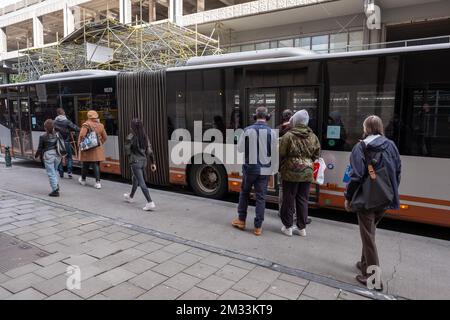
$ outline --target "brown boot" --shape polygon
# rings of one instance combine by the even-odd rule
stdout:
[[[262,228],[255,228],[254,230],[254,234],[257,236],[260,236],[262,233]]]
[[[245,221],[240,220],[239,218],[235,218],[231,223],[233,227],[235,227],[241,230],[244,230],[246,225]]]

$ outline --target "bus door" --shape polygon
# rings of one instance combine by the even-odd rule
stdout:
[[[247,94],[248,110],[248,124],[254,123],[254,116],[257,108],[263,106],[267,108],[269,113],[271,116],[270,120],[267,122],[270,127],[274,129],[276,128],[278,119],[277,118],[277,113],[279,102],[279,88],[253,88],[248,90]],[[271,201],[271,198],[275,196],[277,183],[277,175],[275,175],[270,177],[268,188],[268,200]]]
[[[60,95],[60,104],[64,110],[68,119],[69,119],[80,127],[85,120],[87,120],[87,113],[91,107],[91,94],[73,94],[69,95]],[[71,140],[73,159],[78,159],[78,150],[77,141],[78,137],[74,136]]]
[[[303,109],[307,110],[310,118],[308,126],[312,129],[317,136],[319,136],[318,130],[319,126],[318,120],[319,100],[319,86],[303,86],[301,87],[287,87],[281,89],[281,98],[282,103],[279,111],[279,118],[281,124],[281,115],[284,109],[291,109],[294,113]],[[319,189],[318,185],[312,183],[310,197],[310,204],[317,204],[319,200]]]
[[[8,102],[8,106],[10,115],[10,123],[12,142],[12,150],[14,155],[23,156],[32,156],[33,154],[32,141],[30,112],[28,99],[23,99],[18,98],[14,99],[10,99]]]

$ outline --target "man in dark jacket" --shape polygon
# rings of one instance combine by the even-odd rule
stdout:
[[[243,177],[239,199],[238,212],[238,217],[231,222],[233,226],[242,230],[245,229],[249,195],[253,186],[256,194],[256,216],[254,222],[254,234],[258,236],[262,234],[262,224],[264,219],[265,201],[270,176],[276,171],[278,160],[278,155],[272,153],[276,151],[277,136],[275,131],[270,128],[266,123],[270,116],[266,107],[257,107],[255,117],[256,122],[252,125],[244,129],[244,132],[239,139],[238,144],[238,152],[244,152]]]
[[[397,148],[393,142],[384,136],[384,127],[381,119],[377,116],[369,116],[364,122],[364,142],[368,155],[371,159],[375,159],[374,168],[375,171],[382,167],[386,169],[390,179],[394,195],[393,201],[389,207],[382,210],[371,212],[364,211],[357,213],[362,243],[362,253],[361,260],[357,264],[357,268],[361,271],[362,275],[357,275],[356,280],[366,286],[369,275],[366,268],[373,266],[379,266],[379,261],[377,249],[375,241],[375,233],[376,227],[384,215],[385,209],[399,209],[399,195],[398,190],[400,182],[401,166],[401,159]],[[353,149],[350,158],[350,181],[347,186],[345,194],[345,207],[347,211],[351,211],[351,201],[358,187],[363,183],[365,178],[368,174],[367,164],[362,143],[361,141]],[[382,283],[379,287],[374,289],[382,290]]]
[[[66,117],[65,112],[63,108],[57,108],[57,117],[55,118],[54,125],[55,132],[58,132],[65,142],[67,154],[66,159],[68,176],[71,180],[72,177],[73,161],[71,143],[71,132],[79,133],[80,128],[71,121]],[[58,168],[59,173],[61,178],[65,177],[64,176],[64,169],[62,161]]]

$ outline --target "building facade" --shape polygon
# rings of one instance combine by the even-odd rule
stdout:
[[[402,41],[450,35],[450,1],[446,0],[239,0],[20,0],[1,0],[0,8],[0,83],[8,82],[13,63],[18,59],[19,50],[33,47],[37,48],[54,43],[80,27],[86,22],[99,21],[107,17],[116,19],[123,23],[138,24],[142,22],[153,23],[169,20],[181,26],[190,27],[220,40],[221,47],[231,52],[287,47],[300,47],[324,53],[342,51],[367,49],[379,43],[398,41],[398,45],[404,45]],[[450,41],[444,38],[435,41]]]

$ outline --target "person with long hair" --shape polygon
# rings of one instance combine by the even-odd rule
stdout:
[[[361,274],[356,275],[356,280],[362,284],[367,285],[368,279],[370,275],[368,271],[369,267],[379,266],[379,260],[377,248],[375,241],[375,235],[376,227],[383,217],[386,209],[399,209],[399,195],[398,190],[400,182],[401,168],[401,161],[399,152],[394,142],[385,137],[384,126],[381,118],[375,115],[371,115],[366,118],[363,123],[363,139],[359,143],[355,145],[350,156],[350,163],[351,167],[350,174],[351,179],[347,186],[345,193],[345,210],[352,211],[352,200],[355,193],[369,175],[368,166],[372,165],[374,170],[376,171],[384,167],[388,174],[392,188],[393,198],[392,203],[385,208],[374,210],[357,210],[357,214],[362,244],[362,251],[361,260],[357,262],[356,267]],[[375,287],[376,290],[384,290],[381,282],[379,287]]]
[[[146,199],[147,203],[143,209],[145,211],[152,211],[156,206],[152,200],[147,186],[144,179],[145,173],[144,173],[147,167],[147,159],[150,159],[151,171],[156,172],[156,166],[153,151],[148,137],[145,133],[142,121],[136,118],[131,121],[131,128],[132,132],[127,136],[125,143],[125,152],[128,157],[132,173],[132,189],[130,193],[125,193],[124,196],[125,201],[132,202],[138,186],[140,187]]]
[[[53,197],[57,197],[60,195],[59,192],[58,175],[57,174],[59,166],[61,162],[61,158],[57,152],[57,137],[54,131],[53,119],[47,119],[44,124],[45,133],[40,136],[38,148],[34,158],[40,158],[43,160],[47,173],[52,191],[49,196]]]

